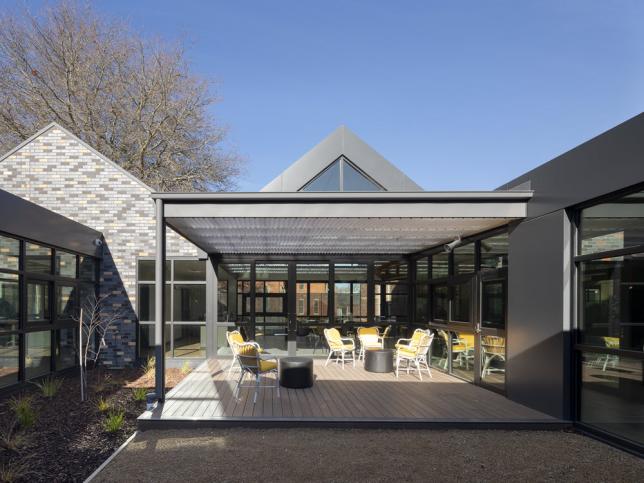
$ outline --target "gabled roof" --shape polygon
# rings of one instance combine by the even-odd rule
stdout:
[[[144,188],[151,192],[155,191],[153,189],[138,178],[104,155],[72,133],[67,129],[56,122],[52,122],[24,141],[0,157],[0,163],[10,156],[53,128],[59,129],[72,138],[77,142],[104,161],[117,169]]]
[[[260,190],[264,192],[295,192],[299,190],[342,155],[380,185],[387,191],[397,192],[414,191],[422,191],[422,188],[390,162],[383,157],[345,126],[340,126],[317,145],[285,170],[277,177]]]

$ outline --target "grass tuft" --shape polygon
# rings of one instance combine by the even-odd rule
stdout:
[[[21,428],[30,428],[35,424],[37,417],[33,404],[32,396],[23,395],[17,398],[12,398],[9,404],[10,408],[14,413]]]
[[[52,398],[60,389],[62,387],[63,381],[62,379],[58,379],[52,376],[48,376],[40,382],[34,383],[41,391],[43,395],[48,398]]]
[[[109,402],[101,397],[100,397],[97,403],[97,409],[101,412],[106,412],[111,409],[111,406]]]
[[[7,451],[16,452],[26,444],[26,438],[24,434],[20,433],[17,429],[17,422],[14,418],[7,426],[0,428],[0,447]]]
[[[134,400],[138,402],[146,400],[146,396],[148,391],[146,388],[134,388],[133,391],[133,396]]]
[[[124,411],[118,411],[114,412],[110,412],[105,420],[103,424],[105,430],[109,433],[115,433],[119,431],[122,427],[125,419],[125,415]]]
[[[154,357],[149,357],[142,367],[145,373],[149,374],[155,371],[156,364],[155,359]]]

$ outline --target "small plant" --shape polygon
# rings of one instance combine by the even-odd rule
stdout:
[[[53,376],[49,376],[40,382],[35,384],[41,391],[44,396],[48,398],[52,398],[59,390],[62,386],[64,380],[55,378]]]
[[[100,374],[93,386],[95,391],[99,393],[104,392],[110,389],[112,385],[111,374],[107,374],[102,376]]]
[[[119,431],[122,427],[124,422],[125,416],[124,411],[119,411],[115,412],[110,412],[104,422],[104,428],[107,432],[111,433],[115,433]]]
[[[101,397],[100,397],[97,404],[97,409],[101,412],[107,412],[111,407],[110,403],[106,400]]]
[[[154,373],[156,364],[155,360],[155,357],[149,357],[142,367],[146,375],[147,374]]]
[[[184,361],[184,362],[181,368],[181,373],[184,375],[186,375],[190,373],[192,369],[188,361]]]
[[[12,420],[9,425],[5,427],[0,429],[0,447],[8,451],[17,452],[26,443],[26,439],[24,435],[17,431],[17,425],[16,420]]]
[[[30,466],[27,461],[10,461],[0,464],[0,481],[9,483],[26,480],[31,473]]]
[[[12,398],[10,402],[10,408],[14,413],[21,428],[29,428],[34,425],[37,417],[35,409],[34,409],[31,396],[23,396],[16,398]]]
[[[142,388],[138,387],[140,388],[134,388],[133,391],[133,396],[134,400],[138,402],[147,400],[146,399],[147,390],[146,388]]]

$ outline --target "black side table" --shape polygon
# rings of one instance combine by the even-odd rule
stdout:
[[[382,373],[386,373],[393,372],[393,349],[367,349],[365,352],[364,369],[369,372]]]
[[[279,363],[280,385],[289,388],[307,388],[313,386],[313,359],[306,357],[285,357],[279,359]]]

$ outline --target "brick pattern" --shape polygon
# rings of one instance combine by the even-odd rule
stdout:
[[[104,364],[114,367],[124,367],[135,363],[136,347],[136,257],[155,255],[155,208],[149,188],[133,179],[123,171],[89,149],[74,136],[54,125],[0,163],[0,188],[85,225],[102,232],[106,242],[103,246],[100,280],[100,294],[109,294],[109,306],[123,316],[106,337],[107,348],[103,350],[101,357]],[[197,256],[196,247],[168,229],[167,242],[167,256]]]

